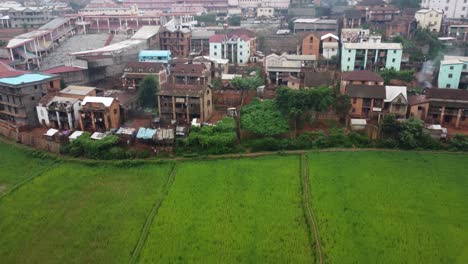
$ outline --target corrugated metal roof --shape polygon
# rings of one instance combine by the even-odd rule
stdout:
[[[31,83],[46,80],[50,78],[56,76],[50,75],[41,74],[33,73],[27,73],[29,74],[25,74],[18,76],[14,77],[0,78],[0,83],[11,85],[17,85],[25,83]]]
[[[171,51],[167,50],[143,50],[141,51],[140,51],[138,56],[141,57],[145,57],[149,56],[150,57],[170,57],[171,55]]]

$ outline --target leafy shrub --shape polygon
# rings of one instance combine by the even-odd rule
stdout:
[[[468,151],[468,136],[459,134],[457,134],[450,140],[449,144],[450,148],[459,151]]]
[[[148,158],[152,155],[151,154],[148,150],[145,149],[141,151],[140,152],[138,155],[139,158],[144,159]]]
[[[85,156],[85,157],[93,159],[107,159],[112,158],[113,155],[125,157],[126,155],[120,153],[117,149],[112,148],[116,146],[118,141],[118,137],[114,135],[110,135],[100,140],[94,140],[90,138],[90,133],[86,132],[66,146],[61,147],[62,153],[68,155],[75,157]],[[110,152],[110,149],[113,149],[112,152]]]

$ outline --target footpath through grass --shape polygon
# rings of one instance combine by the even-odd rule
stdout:
[[[326,152],[309,154],[309,175],[312,203],[318,226],[326,263],[468,263],[468,156],[459,154],[438,154],[407,152]]]
[[[0,196],[5,193],[17,184],[36,174],[53,167],[54,162],[52,160],[36,158],[26,153],[24,149],[8,144],[4,144],[0,142]]]
[[[299,156],[278,156],[259,158],[188,162],[177,164],[175,180],[167,196],[154,221],[147,241],[140,257],[140,263],[172,263],[176,262],[197,263],[310,263],[314,261],[314,253],[308,237],[309,233],[305,221],[301,198]]]
[[[168,176],[170,164],[143,165],[130,168],[122,168],[110,165],[106,166],[65,163],[45,173],[23,186],[14,193],[0,200],[0,259],[2,263],[127,263],[139,237],[142,228],[154,202],[158,199]]]

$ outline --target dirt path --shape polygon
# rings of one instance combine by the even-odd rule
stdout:
[[[304,200],[305,206],[307,210],[308,218],[310,220],[315,240],[315,244],[319,261],[320,264],[324,263],[323,262],[322,251],[320,241],[319,239],[317,226],[312,209],[311,208],[311,204],[309,190],[308,172],[307,165],[307,158],[306,156],[303,152],[300,157],[301,159],[301,164],[302,180]]]
[[[140,255],[149,234],[150,229],[154,219],[156,216],[158,211],[166,197],[173,182],[174,182],[175,174],[176,163],[172,166],[168,179],[166,183],[163,191],[160,198],[156,201],[151,210],[146,220],[142,230],[138,241],[132,254],[131,258],[129,262],[131,264],[136,263]]]

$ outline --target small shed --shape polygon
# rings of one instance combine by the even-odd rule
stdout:
[[[77,130],[78,131],[75,131],[70,135],[68,139],[69,139],[70,142],[72,142],[82,135],[84,132],[85,131],[81,131]]]
[[[91,137],[90,138],[94,140],[100,140],[104,138],[108,135],[107,133],[95,132],[91,135]]]
[[[351,130],[356,131],[360,131],[365,130],[367,123],[366,119],[351,119],[351,123],[350,121],[351,126]]]
[[[148,140],[152,139],[155,134],[156,134],[157,130],[155,129],[149,128],[145,128],[141,127],[138,132],[136,137],[137,137],[138,140]]]
[[[50,128],[50,129],[45,132],[47,133],[44,133],[44,137],[49,140],[54,140],[55,136],[58,134],[59,130],[52,128]]]
[[[165,145],[170,145],[174,143],[174,139],[175,137],[174,133],[174,129],[167,129],[161,128],[163,129],[158,129],[156,134],[154,135],[154,139],[158,144]]]

